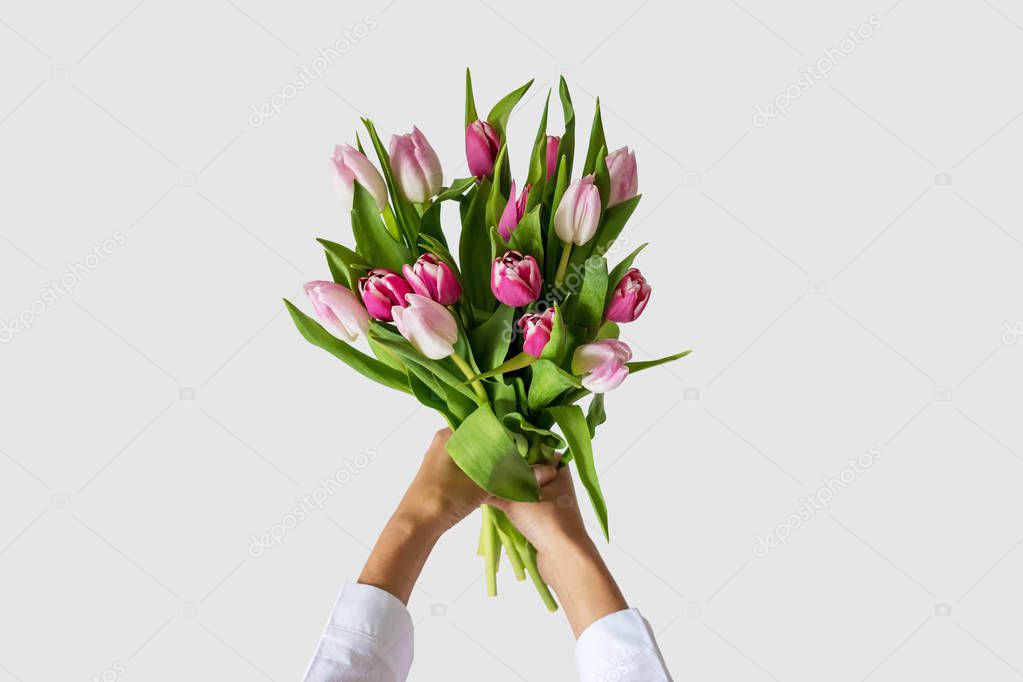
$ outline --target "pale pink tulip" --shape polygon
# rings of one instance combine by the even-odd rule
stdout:
[[[304,289],[318,317],[328,326],[349,342],[354,341],[361,334],[366,334],[369,323],[369,315],[356,295],[344,286],[331,281],[311,281],[304,285]]]
[[[638,174],[635,153],[628,150],[628,147],[623,147],[608,155],[605,160],[610,178],[610,196],[607,203],[608,207],[614,206],[635,196],[638,191]]]
[[[383,211],[388,204],[387,188],[384,179],[366,156],[350,145],[336,145],[329,167],[334,186],[342,198],[342,206],[347,212],[352,209],[354,194],[354,185],[356,181],[373,196],[379,210]]]
[[[583,245],[593,238],[599,225],[601,213],[601,198],[593,175],[589,175],[572,182],[566,190],[557,209],[554,219],[556,233],[563,242]]]
[[[579,346],[574,353],[572,361],[572,373],[581,376],[581,382],[583,387],[595,393],[604,393],[618,387],[628,375],[629,371],[627,364],[631,359],[632,353],[628,345],[616,339],[602,339],[592,343]]]
[[[416,126],[410,134],[392,136],[389,147],[390,164],[397,184],[404,197],[414,203],[425,203],[440,191],[443,180],[443,173],[438,155],[422,133]]]
[[[407,294],[406,299],[406,307],[395,305],[392,310],[393,319],[398,331],[421,353],[432,360],[440,360],[452,355],[458,336],[458,327],[452,313],[442,305],[427,297],[416,294]]]

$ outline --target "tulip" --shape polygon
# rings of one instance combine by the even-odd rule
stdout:
[[[610,321],[623,323],[635,321],[646,307],[651,293],[651,287],[637,268],[630,268],[616,285],[611,295],[605,314],[605,319]]]
[[[366,334],[369,326],[369,316],[362,304],[353,292],[339,284],[327,281],[311,281],[304,285],[304,291],[309,298],[318,317],[325,323],[340,334],[342,338],[350,342],[355,341],[359,334]]]
[[[524,338],[523,347],[524,352],[538,359],[551,337],[555,310],[552,306],[542,314],[526,314],[519,319],[518,324],[523,331]]]
[[[638,191],[638,177],[635,153],[629,151],[627,147],[623,147],[608,155],[605,160],[610,178],[610,196],[607,202],[608,207],[614,206],[635,196]]]
[[[443,305],[451,305],[459,300],[461,293],[461,287],[450,266],[437,258],[434,254],[425,253],[419,257],[414,265],[403,265],[403,275],[415,293],[429,298]]]
[[[514,307],[524,306],[536,300],[540,294],[542,282],[539,266],[532,256],[524,255],[513,249],[493,261],[491,277],[491,288],[494,295],[501,303]]]
[[[555,215],[554,221],[557,234],[563,242],[581,245],[589,241],[595,234],[599,223],[601,210],[601,198],[593,175],[587,175],[571,183],[564,193]]]
[[[618,387],[625,379],[629,372],[627,364],[633,355],[629,346],[623,342],[615,339],[602,339],[592,343],[579,346],[574,353],[572,361],[572,373],[582,376],[581,382],[583,387],[595,393],[604,393]]]
[[[494,163],[500,149],[500,139],[493,127],[485,121],[476,120],[467,127],[465,138],[466,155],[470,173],[477,178],[488,177],[492,176]]]
[[[425,296],[411,293],[406,296],[405,306],[399,305],[393,306],[391,313],[399,332],[421,353],[430,359],[437,360],[446,358],[454,353],[454,346],[458,337],[458,327],[453,315],[446,307]]]
[[[497,227],[499,233],[506,242],[510,239],[511,232],[517,227],[525,212],[527,200],[530,190],[530,185],[525,185],[517,200],[515,199],[516,185],[514,179],[511,184],[510,195]]]
[[[414,203],[426,203],[440,191],[443,180],[443,173],[439,158],[427,139],[418,128],[414,126],[411,134],[392,136],[389,147],[390,161],[397,185],[405,198]]]
[[[341,195],[343,208],[349,212],[352,208],[354,197],[354,182],[356,181],[373,196],[378,208],[381,212],[388,206],[388,199],[387,188],[384,179],[365,155],[349,145],[337,145],[329,166],[335,189]]]
[[[547,136],[546,141],[546,179],[550,180],[557,170],[558,158],[558,154],[561,138],[557,136]]]
[[[414,292],[409,284],[396,272],[382,268],[376,268],[369,271],[367,276],[359,279],[358,287],[364,303],[369,314],[375,319],[388,322],[393,320],[393,307],[402,307],[406,305],[406,295]]]

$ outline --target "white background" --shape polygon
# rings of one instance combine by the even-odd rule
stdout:
[[[1022,91],[1023,9],[1011,0],[816,2],[459,2],[438,9],[413,1],[282,3],[250,0],[0,3],[0,319],[31,318],[31,329],[5,335],[0,357],[0,680],[294,680],[300,678],[339,587],[356,574],[440,420],[408,398],[368,382],[300,338],[279,301],[327,272],[314,236],[352,241],[325,170],[333,143],[352,140],[362,113],[388,134],[419,125],[443,157],[447,179],[463,176],[463,68],[473,66],[480,110],[534,75],[538,87],[512,119],[513,167],[521,175],[546,88],[563,72],[572,86],[583,148],[596,94],[601,95],[609,144],[636,149],[644,199],[624,238],[653,243],[638,262],[655,287],[651,307],[625,334],[642,360],[693,347],[685,361],[637,376],[607,398],[610,420],[596,442],[613,535],[604,553],[630,600],[650,619],[676,680],[1017,679],[1022,676],[1023,468],[1023,349],[1012,326],[1023,317]],[[562,615],[547,615],[532,590],[502,571],[499,599],[484,598],[473,517],[438,544],[410,606],[418,629],[413,680],[572,680],[573,642]],[[249,539],[286,519],[296,500],[368,446],[378,456],[274,547],[253,558]],[[753,557],[754,535],[770,533],[822,485],[873,444],[881,457],[765,558]],[[879,27],[764,127],[753,125],[754,106],[771,101],[873,14]],[[327,47],[356,29],[361,37],[318,78],[257,127],[249,116]],[[89,256],[71,292],[43,302],[43,288]],[[123,238],[98,264],[89,253]]]

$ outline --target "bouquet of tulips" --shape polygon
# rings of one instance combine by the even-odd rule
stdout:
[[[477,114],[469,71],[466,75],[465,146],[469,176],[445,185],[440,160],[421,130],[393,136],[385,149],[371,121],[363,120],[381,171],[368,159],[357,134],[355,146],[337,146],[329,168],[344,209],[350,213],[355,249],[321,238],[333,281],[310,281],[304,288],[321,323],[284,301],[302,336],[369,378],[409,395],[443,415],[453,431],[446,448],[455,463],[478,485],[493,494],[516,501],[537,501],[540,493],[530,465],[543,462],[573,463],[607,538],[607,510],[598,481],[591,440],[605,418],[604,393],[618,387],[629,374],[683,357],[688,351],[657,360],[634,362],[629,346],[619,339],[619,324],[636,321],[646,307],[652,289],[633,262],[644,244],[608,267],[617,239],[639,202],[636,158],[626,147],[608,154],[598,100],[582,168],[574,180],[575,113],[564,78],[558,87],[565,123],[561,137],[547,134],[550,91],[531,151],[527,176],[519,183],[512,179],[506,133],[511,112],[533,81],[502,97],[484,119]],[[478,553],[485,559],[487,593],[496,595],[496,573],[502,549],[519,581],[529,575],[549,609],[558,608],[536,568],[536,551],[500,510],[484,505]],[[456,256],[441,226],[441,207],[445,201],[457,202],[461,223]],[[364,335],[370,354],[350,345]]]

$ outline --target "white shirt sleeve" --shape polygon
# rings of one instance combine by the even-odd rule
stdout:
[[[341,592],[304,678],[305,682],[404,682],[407,678],[413,657],[413,624],[410,615],[402,602],[388,592],[372,586],[354,583],[345,586]]]
[[[635,680],[645,682],[672,682],[649,625],[636,609],[626,609],[608,615],[592,623],[579,637],[576,644],[576,656],[580,682],[609,682],[615,680]]]

